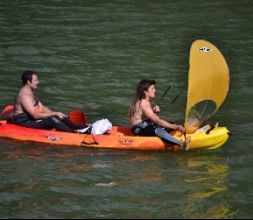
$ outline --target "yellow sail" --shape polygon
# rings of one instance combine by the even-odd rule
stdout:
[[[190,54],[190,63],[188,83],[188,91],[186,111],[185,125],[187,133],[192,133],[201,126],[203,122],[210,118],[221,105],[225,99],[229,89],[229,70],[226,62],[223,56],[219,50],[215,46],[209,42],[204,40],[197,40],[192,43]]]

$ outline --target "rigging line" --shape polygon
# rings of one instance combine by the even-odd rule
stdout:
[[[172,87],[173,83],[170,83],[170,84],[166,90],[165,91],[159,102],[156,104],[158,105],[162,102],[165,97],[170,89]]]

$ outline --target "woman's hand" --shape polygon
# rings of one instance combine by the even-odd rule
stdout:
[[[177,130],[178,130],[183,133],[186,131],[184,127],[180,125],[177,125]]]
[[[155,105],[153,108],[153,112],[156,113],[160,112],[160,108],[159,105]]]

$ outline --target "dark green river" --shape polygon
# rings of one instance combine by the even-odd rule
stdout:
[[[230,90],[223,105],[210,121],[227,127],[232,134],[227,142],[220,149],[211,151],[173,152],[151,152],[111,150],[56,146],[0,138],[0,218],[167,218],[253,218],[253,192],[253,142],[251,137],[253,124],[253,64],[252,60],[253,48],[253,4],[251,0],[196,0],[192,1],[176,0],[52,0],[10,0],[0,0],[0,109],[13,102],[16,94],[21,85],[20,75],[25,70],[33,70],[38,73],[41,83],[37,92],[42,102],[54,110],[67,112],[78,108],[88,113],[88,121],[92,122],[102,118],[107,118],[115,125],[128,125],[127,111],[135,92],[136,83],[145,78],[157,80],[157,97],[161,96],[171,82],[172,87],[161,105],[162,116],[170,120],[183,120],[185,113],[188,71],[189,65],[189,52],[192,42],[197,39],[205,39],[217,46],[226,58],[230,71]],[[177,94],[181,94],[173,105],[169,104]]]

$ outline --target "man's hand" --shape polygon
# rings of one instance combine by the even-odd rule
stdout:
[[[59,119],[63,119],[67,117],[67,115],[61,112],[55,112],[55,116],[59,118]]]

